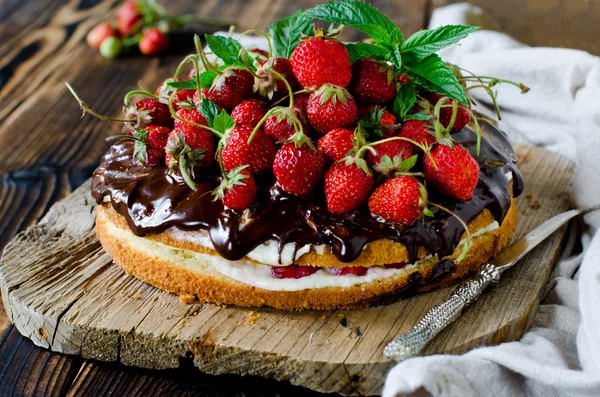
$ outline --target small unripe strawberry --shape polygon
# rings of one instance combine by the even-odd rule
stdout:
[[[139,47],[140,51],[143,55],[150,56],[154,56],[159,54],[163,52],[168,48],[169,44],[167,39],[163,32],[156,28],[149,28],[143,35],[139,43]]]
[[[86,41],[89,46],[93,48],[99,49],[102,42],[109,37],[117,37],[118,39],[119,34],[117,30],[113,26],[110,22],[102,22],[91,30],[86,37]]]
[[[122,48],[122,43],[120,39],[116,37],[108,37],[100,43],[99,51],[102,56],[108,59],[113,59],[119,56],[121,52]]]

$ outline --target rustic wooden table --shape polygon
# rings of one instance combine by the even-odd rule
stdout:
[[[139,80],[150,88],[169,75],[187,50],[188,39],[170,55],[152,59],[137,56],[109,61],[85,45],[85,36],[91,27],[114,12],[118,0],[0,0],[0,250],[18,232],[35,223],[54,202],[62,198],[89,177],[107,146],[104,138],[117,132],[118,127],[87,117],[80,121],[77,105],[64,88],[63,81],[69,80],[92,107],[103,113],[116,114],[120,111],[122,94],[135,87]],[[36,347],[14,329],[0,305],[0,396],[17,395],[173,395],[234,396],[317,395],[304,389],[261,379],[203,375],[185,361],[181,370],[154,372],[60,355]],[[499,27],[527,44],[572,47],[600,54],[600,25],[596,22],[600,16],[600,2],[585,0],[510,0],[499,2],[492,0],[474,0],[498,20]],[[199,2],[172,0],[163,2],[172,13],[195,13],[234,20],[241,31],[251,28],[265,29],[268,24],[300,8],[308,8],[318,1],[210,0]],[[445,0],[380,0],[372,2],[392,18],[407,35],[426,26],[433,9],[449,2]],[[344,39],[354,38],[348,31]]]

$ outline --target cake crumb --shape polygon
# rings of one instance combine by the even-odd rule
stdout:
[[[137,310],[134,312],[139,313],[141,312],[140,309],[135,309]]]
[[[339,313],[338,316],[338,318],[343,318],[346,316],[342,313]]]
[[[283,325],[287,327],[289,326],[289,323],[287,322],[286,321]]]
[[[132,297],[135,299],[140,300],[142,299],[142,295],[138,293],[137,293]]]
[[[530,208],[535,210],[539,209],[541,205],[540,204],[537,200],[534,201],[529,204],[529,206]]]
[[[180,301],[183,303],[189,304],[195,302],[196,300],[196,296],[191,294],[185,294],[179,296]]]
[[[526,198],[530,200],[531,199],[533,198],[534,194],[533,192],[529,192],[528,194],[527,192]]]
[[[326,320],[326,316],[324,314],[321,318],[322,321],[325,321]]]
[[[198,311],[194,311],[192,314],[192,316],[197,316],[198,315]]]
[[[259,318],[260,320],[261,315],[260,314],[256,314],[254,311],[250,311],[252,312],[249,312],[246,318],[245,323],[247,325],[254,325]]]

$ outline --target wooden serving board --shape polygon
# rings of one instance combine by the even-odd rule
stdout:
[[[0,288],[7,313],[20,332],[38,345],[58,352],[106,361],[119,361],[127,365],[157,369],[173,368],[190,359],[202,371],[212,374],[230,373],[271,377],[322,392],[335,392],[345,395],[375,395],[380,393],[387,372],[393,365],[382,354],[383,348],[390,340],[408,330],[429,308],[443,300],[452,292],[452,288],[435,291],[389,305],[358,310],[289,312],[270,309],[249,309],[202,304],[185,304],[175,295],[164,292],[125,274],[103,250],[94,234],[95,204],[90,195],[89,180],[64,200],[54,205],[40,223],[17,236],[7,245],[0,264]],[[535,314],[552,266],[559,254],[564,231],[559,231],[526,257],[521,264],[504,274],[499,286],[485,293],[457,322],[441,333],[427,349],[425,354],[460,353],[476,347],[518,339],[528,328]],[[568,209],[572,164],[563,157],[532,146],[519,146],[517,150],[521,159],[519,165],[526,182],[526,189],[518,200],[519,221],[516,238],[551,216]]]

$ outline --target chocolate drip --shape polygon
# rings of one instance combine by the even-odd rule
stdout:
[[[278,241],[280,254],[284,244],[293,243],[297,248],[307,244],[327,244],[339,261],[350,262],[357,258],[368,242],[383,238],[403,243],[407,247],[411,262],[416,260],[419,246],[423,246],[431,253],[441,257],[451,254],[459,242],[464,229],[458,221],[449,215],[434,208],[434,216],[409,227],[397,227],[377,219],[370,214],[366,205],[354,212],[342,215],[331,214],[325,210],[322,192],[307,198],[300,198],[286,193],[278,187],[271,176],[257,180],[258,191],[249,222],[242,222],[241,214],[225,209],[220,201],[214,201],[211,193],[218,184],[218,174],[208,172],[198,182],[198,191],[194,192],[176,177],[170,176],[165,166],[147,167],[137,164],[133,158],[133,143],[122,140],[111,147],[94,173],[92,187],[93,196],[99,204],[108,196],[114,209],[126,218],[131,230],[139,236],[162,232],[173,226],[183,230],[202,230],[207,231],[217,252],[226,259],[238,261],[259,245],[269,240]],[[482,123],[486,135],[493,134],[494,140],[482,140],[480,156],[475,155],[475,134],[466,128],[453,136],[474,155],[481,167],[481,176],[472,199],[464,203],[442,197],[431,191],[430,200],[448,207],[467,224],[487,207],[498,221],[502,222],[510,206],[511,199],[509,185],[504,173],[512,172],[514,195],[521,194],[523,182],[519,172],[511,160],[510,146],[504,135],[487,123]]]

